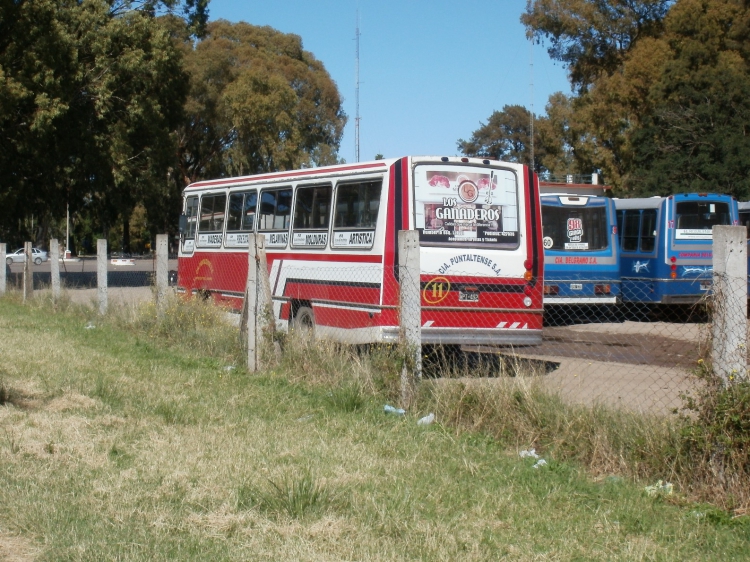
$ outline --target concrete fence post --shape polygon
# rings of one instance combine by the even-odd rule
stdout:
[[[33,272],[32,265],[33,261],[32,252],[32,242],[24,242],[24,256],[23,279],[23,302],[33,297]]]
[[[713,226],[713,292],[714,296],[712,361],[715,374],[722,378],[725,384],[747,378],[747,229],[742,226]]]
[[[417,230],[398,232],[399,252],[398,275],[400,287],[400,342],[404,348],[406,354],[401,376],[402,404],[407,408],[413,399],[416,386],[421,379],[422,371],[421,326],[421,314],[420,259],[419,236]]]
[[[256,235],[256,242],[257,264],[258,268],[257,277],[257,284],[258,294],[257,299],[258,319],[259,327],[257,337],[260,346],[267,332],[275,330],[275,324],[273,316],[272,300],[270,282],[268,271],[267,258],[265,250],[265,235]]]
[[[166,307],[168,284],[168,236],[164,234],[156,235],[156,270],[155,274],[156,290],[156,301],[157,315],[159,318],[163,317]]]
[[[0,243],[0,261],[2,264],[2,269],[0,272],[0,296],[4,296],[8,280],[6,276],[6,265],[7,249],[6,243]]]
[[[97,239],[97,291],[99,307],[99,313],[103,315],[107,313],[108,303],[107,267],[107,239]]]
[[[60,263],[59,265],[60,256],[58,240],[53,238],[50,242],[50,256],[49,254],[51,285],[53,302],[57,302],[60,297],[60,292],[61,288],[60,283]]]
[[[259,369],[257,342],[257,297],[258,293],[257,282],[257,247],[256,236],[250,235],[248,247],[248,268],[245,294],[244,298],[243,321],[246,327],[247,335],[247,366],[249,372],[256,373]]]

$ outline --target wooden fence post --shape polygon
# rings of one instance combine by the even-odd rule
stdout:
[[[744,226],[713,226],[713,296],[714,300],[713,321],[713,339],[712,360],[714,373],[723,379],[725,385],[731,382],[747,379],[747,232]]]
[[[99,307],[99,313],[103,315],[106,314],[108,305],[107,265],[107,239],[97,239],[97,291]]]
[[[405,350],[405,359],[401,376],[402,405],[407,408],[413,399],[416,386],[421,379],[422,369],[421,328],[420,253],[419,242],[419,233],[413,230],[398,232],[399,250],[398,276],[400,287],[400,341]]]

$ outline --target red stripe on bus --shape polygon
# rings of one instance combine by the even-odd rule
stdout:
[[[187,190],[232,184],[239,184],[251,182],[255,183],[266,180],[290,178],[300,177],[301,178],[313,175],[318,175],[322,173],[331,173],[358,170],[385,168],[383,164],[364,164],[362,165],[356,165],[324,169],[314,168],[302,171],[286,172],[278,172],[271,174],[252,176],[244,176],[220,180],[206,181],[191,184],[184,189]]]

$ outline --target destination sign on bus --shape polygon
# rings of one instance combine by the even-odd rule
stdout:
[[[519,244],[518,223],[517,182],[515,174],[506,170],[491,170],[468,166],[464,167],[432,165],[422,165],[415,168],[415,182],[416,226],[420,233],[420,240],[423,244],[452,245],[502,244],[512,248]]]
[[[328,240],[328,233],[312,233],[294,232],[292,242],[294,246],[319,247],[326,247]]]
[[[334,233],[333,240],[333,248],[370,248],[373,244],[375,235],[374,231],[339,231]]]
[[[203,247],[220,247],[222,242],[223,237],[221,233],[209,233],[205,234],[198,234],[198,246]]]

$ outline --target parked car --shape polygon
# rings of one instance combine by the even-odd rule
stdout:
[[[23,263],[25,259],[24,249],[20,248],[14,252],[6,255],[6,263],[9,265],[13,263]],[[48,260],[47,252],[37,248],[32,248],[32,259],[34,263],[38,265]]]

